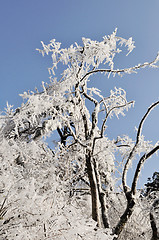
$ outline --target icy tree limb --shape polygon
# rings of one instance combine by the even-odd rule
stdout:
[[[143,155],[140,159],[136,168],[135,174],[133,180],[132,184],[131,189],[132,194],[135,195],[136,191],[137,181],[138,181],[142,166],[143,166],[146,160],[150,157],[156,152],[159,150],[159,145],[158,145],[149,152],[148,153]]]
[[[139,69],[144,68],[147,66],[154,66],[159,67],[155,65],[152,64],[158,63],[157,62],[159,58],[159,53],[158,53],[155,59],[149,63],[148,62],[141,64],[139,64],[133,67],[122,69],[115,69],[117,70],[109,69],[99,69],[93,70],[89,72],[88,72],[80,79],[80,83],[81,82],[87,77],[90,75],[92,75],[92,74],[100,72],[101,73],[110,73],[115,74],[126,73],[130,73],[134,72],[134,71]]]
[[[132,150],[129,155],[123,171],[123,175],[122,180],[124,192],[127,200],[127,207],[123,215],[121,216],[119,221],[114,230],[114,234],[118,235],[119,236],[122,231],[128,220],[131,216],[134,210],[135,203],[135,199],[136,189],[137,183],[141,169],[147,159],[152,156],[155,152],[159,150],[159,145],[158,145],[149,152],[141,157],[136,168],[131,188],[132,189],[128,191],[128,188],[126,184],[127,170],[128,172],[130,162],[132,158],[139,143],[142,129],[143,124],[148,115],[154,107],[156,107],[159,103],[159,101],[156,102],[149,107],[147,111],[143,117],[139,125],[137,133],[136,142]]]
[[[132,150],[129,155],[125,165],[124,168],[123,173],[122,180],[123,188],[126,195],[128,191],[128,188],[126,182],[127,174],[131,160],[133,157],[135,153],[135,151],[139,143],[142,129],[144,122],[153,108],[157,106],[159,103],[159,101],[157,101],[157,102],[153,104],[149,107],[147,111],[140,122],[138,129],[136,138],[136,142]]]

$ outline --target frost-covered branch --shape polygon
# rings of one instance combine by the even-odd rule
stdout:
[[[122,179],[123,188],[126,195],[127,191],[127,187],[126,180],[127,174],[131,160],[133,157],[135,153],[137,147],[140,141],[140,139],[143,123],[144,125],[144,122],[153,108],[157,106],[159,103],[159,101],[157,101],[157,102],[153,104],[149,107],[147,111],[140,122],[137,133],[135,145],[134,146],[128,157],[124,167]]]
[[[105,126],[107,120],[112,111],[115,111],[113,110],[118,109],[126,107],[126,106],[134,104],[134,101],[129,101],[131,102],[128,102],[122,105],[115,106],[111,109],[110,109],[106,115],[106,116],[103,122],[101,129],[101,137],[103,137]]]
[[[140,159],[137,165],[136,169],[132,183],[131,190],[131,191],[135,196],[137,183],[141,170],[141,169],[147,159],[151,157],[153,154],[159,150],[159,145],[158,145],[149,152],[148,153],[143,155]]]
[[[112,73],[113,75],[118,74],[120,75],[122,73],[130,74],[134,72],[134,71],[139,69],[144,68],[147,66],[152,67],[157,67],[159,66],[155,65],[159,60],[159,53],[158,53],[155,59],[151,62],[150,63],[146,62],[142,64],[139,64],[133,67],[122,69],[99,69],[93,70],[85,74],[80,80],[80,82],[81,82],[90,75],[97,73],[110,73],[108,74]]]

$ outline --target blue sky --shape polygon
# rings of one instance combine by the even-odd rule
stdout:
[[[128,38],[132,36],[135,41],[136,49],[127,57],[122,54],[117,59],[115,67],[126,67],[153,60],[159,50],[159,35],[158,20],[159,0],[148,1],[150,0],[131,1],[127,0],[97,0],[82,0],[78,1],[74,0],[6,0],[0,2],[0,28],[1,32],[0,43],[0,107],[2,111],[7,101],[17,107],[21,104],[21,99],[18,94],[28,90],[34,90],[35,86],[40,87],[42,81],[48,81],[48,73],[47,68],[52,64],[48,57],[43,58],[35,49],[41,47],[40,41],[47,43],[53,38],[61,42],[63,47],[67,47],[76,41],[80,44],[82,36],[94,39],[101,40],[104,35],[111,34],[117,26],[118,30],[118,35],[122,37]],[[120,134],[128,134],[134,138],[135,134],[134,127],[138,126],[139,122],[149,105],[157,100],[159,96],[159,70],[152,69],[139,70],[138,74],[126,75],[122,78],[105,80],[102,84],[103,91],[107,94],[115,86],[124,88],[127,92],[127,99],[136,101],[135,108],[130,110],[124,118],[121,117],[119,121],[115,119],[109,122],[108,135],[112,138]],[[143,131],[145,138],[154,142],[158,140],[159,134],[158,122],[159,114],[159,107],[154,110],[145,123]],[[154,171],[159,171],[159,157],[156,156],[148,161],[142,173],[141,184],[146,181],[147,177],[151,176]]]

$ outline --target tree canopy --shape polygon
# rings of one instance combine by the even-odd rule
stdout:
[[[47,45],[42,42],[42,49],[37,50],[43,55],[51,55],[52,65],[49,69],[50,82],[46,83],[42,82],[42,91],[35,90],[35,92],[30,91],[20,94],[24,100],[21,106],[15,110],[9,104],[0,117],[0,190],[0,234],[3,239],[111,239],[139,239],[158,239],[158,222],[155,211],[158,206],[157,197],[153,202],[145,197],[137,189],[137,184],[141,170],[146,160],[158,151],[159,147],[158,141],[154,146],[150,141],[145,141],[142,130],[145,121],[150,112],[159,104],[158,100],[150,106],[139,123],[135,141],[128,136],[116,136],[116,139],[108,139],[107,130],[108,119],[123,115],[134,105],[134,101],[128,100],[124,89],[116,87],[110,91],[110,95],[104,97],[101,90],[89,85],[93,76],[98,80],[101,73],[107,78],[118,75],[130,74],[146,67],[158,67],[159,54],[154,60],[128,68],[114,69],[114,61],[115,55],[120,53],[126,46],[128,54],[135,48],[132,38],[126,39],[117,36],[117,29],[110,35],[104,36],[102,41],[97,41],[86,38],[82,39],[82,46],[76,43],[68,48],[61,48],[61,44],[54,39]],[[127,185],[127,173],[135,159],[137,163],[131,185]],[[47,139],[53,133],[54,148],[50,148]],[[59,140],[55,141],[55,135],[58,135]]]

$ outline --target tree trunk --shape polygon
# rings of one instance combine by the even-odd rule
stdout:
[[[98,169],[98,162],[95,161],[95,159],[93,159],[94,166],[95,172],[97,183],[98,191],[99,195],[99,199],[101,208],[101,213],[102,223],[104,228],[109,228],[108,213],[107,215],[106,199],[105,192],[102,190],[101,183],[100,175]]]
[[[152,236],[151,240],[159,240],[159,231],[157,227],[156,218],[154,212],[155,214],[155,208],[158,208],[159,206],[159,199],[156,199],[154,202],[150,211],[150,221],[152,232]]]
[[[150,211],[150,221],[152,232],[152,236],[151,240],[159,240],[159,236],[156,224],[156,222],[152,213]]]
[[[95,159],[92,158],[90,153],[89,152],[86,156],[86,160],[87,172],[89,178],[90,184],[91,193],[92,203],[92,216],[93,220],[97,221],[99,227],[103,226],[105,228],[109,228],[109,223],[108,221],[106,204],[105,194],[103,191],[101,186],[100,175],[98,171],[98,167],[96,161],[95,163]]]
[[[92,219],[96,221],[97,222],[99,227],[101,227],[100,215],[100,211],[99,194],[97,185],[96,174],[95,176],[94,166],[92,162],[91,154],[89,151],[86,155],[86,162],[87,172],[90,184],[91,193],[92,205]]]
[[[122,216],[121,216],[119,221],[113,232],[115,234],[118,236],[119,236],[127,222],[131,216],[133,212],[135,204],[135,202],[133,198],[133,196],[131,192],[130,191],[127,195],[127,207],[125,211]]]

